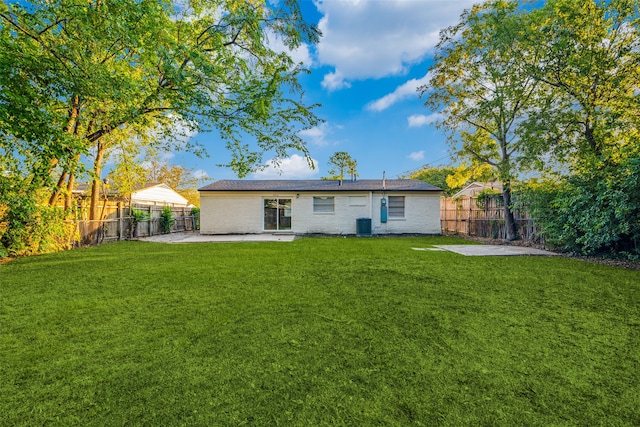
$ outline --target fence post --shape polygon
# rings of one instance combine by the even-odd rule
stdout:
[[[117,213],[118,221],[118,241],[122,240],[123,236],[123,229],[124,231],[123,222],[124,215],[123,208],[123,204],[122,202],[118,202],[117,210],[118,214]]]
[[[149,236],[153,236],[153,212],[152,207],[150,204],[148,207],[148,213],[149,221],[148,225],[149,229]]]
[[[468,199],[469,205],[469,210],[467,223],[468,235],[471,236],[471,228],[472,210],[472,203],[473,199],[471,198]]]

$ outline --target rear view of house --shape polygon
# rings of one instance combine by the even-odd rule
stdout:
[[[364,234],[440,234],[440,198],[442,191],[438,188],[418,180],[368,180],[348,181],[326,180],[221,180],[199,189],[201,208],[201,234],[234,234],[284,232],[299,234]]]

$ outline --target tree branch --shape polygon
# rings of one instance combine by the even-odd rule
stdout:
[[[5,13],[0,13],[0,17],[5,20],[21,32],[30,38],[34,40],[47,51],[52,54],[71,75],[74,75],[73,71],[69,68],[63,59],[52,49],[47,46],[39,37],[34,35],[29,31],[23,27],[19,23],[12,21]]]
[[[476,158],[482,162],[490,165],[494,167],[497,167],[497,163],[494,162],[483,156],[482,156],[472,149],[468,147],[463,147],[463,149],[471,154]]]
[[[67,18],[62,18],[64,19],[60,19],[50,25],[46,27],[38,33],[38,36],[42,35],[50,29],[67,20],[65,19]]]

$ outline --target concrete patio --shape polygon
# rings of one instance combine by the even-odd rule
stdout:
[[[506,245],[439,245],[434,247],[467,256],[558,256],[558,254],[553,252],[529,247],[524,246]]]
[[[166,243],[196,243],[219,242],[290,242],[296,239],[295,234],[267,234],[217,235],[203,235],[198,233],[188,232],[180,232],[153,236],[149,237],[138,238],[137,240],[142,241]]]

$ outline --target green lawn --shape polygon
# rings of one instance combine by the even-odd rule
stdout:
[[[128,242],[15,260],[0,267],[0,425],[158,426],[187,425],[315,426],[320,425],[452,425],[582,425],[640,426],[640,273],[558,257],[467,257],[447,252],[415,251],[410,248],[462,242],[452,238],[308,238],[289,243],[167,244]]]

